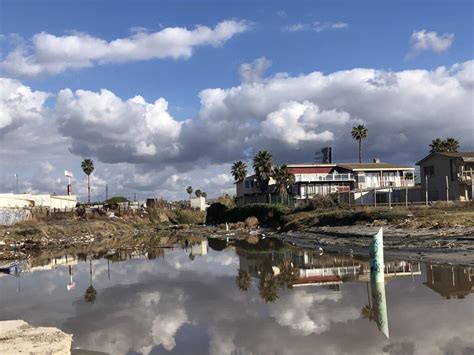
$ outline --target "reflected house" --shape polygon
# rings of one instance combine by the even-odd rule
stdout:
[[[307,286],[328,286],[332,289],[338,290],[341,283],[348,282],[368,282],[370,278],[370,266],[368,260],[358,259],[354,258],[349,255],[334,255],[326,254],[322,255],[318,252],[305,250],[286,249],[279,252],[273,251],[255,253],[251,251],[238,248],[237,253],[239,256],[239,269],[247,271],[252,277],[257,277],[265,262],[269,262],[275,266],[283,262],[290,262],[294,267],[298,268],[298,277],[292,286],[298,287]],[[418,263],[413,263],[405,261],[386,261],[384,271],[386,281],[397,277],[408,276],[417,276],[421,275],[421,265]]]
[[[430,265],[426,264],[426,273],[427,281],[423,284],[442,296],[443,298],[448,299],[454,298],[461,299],[465,298],[468,294],[474,292],[474,268],[468,267],[441,265]]]

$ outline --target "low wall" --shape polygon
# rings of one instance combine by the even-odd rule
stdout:
[[[32,215],[31,210],[27,209],[13,208],[0,208],[0,225],[12,225],[19,222],[31,219]]]

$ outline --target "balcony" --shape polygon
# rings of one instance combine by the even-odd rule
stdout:
[[[295,182],[347,182],[354,181],[354,175],[352,174],[295,174]]]
[[[474,170],[472,169],[468,170],[465,170],[458,174],[458,180],[462,182],[469,185],[472,185],[474,180]]]

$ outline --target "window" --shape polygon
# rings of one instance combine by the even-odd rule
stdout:
[[[425,166],[423,172],[424,170],[424,175],[427,176],[434,176],[435,174],[434,170],[434,166]]]
[[[250,181],[246,180],[248,181],[245,181],[245,188],[248,188],[246,189],[250,188]]]

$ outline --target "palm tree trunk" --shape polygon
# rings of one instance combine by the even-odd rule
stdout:
[[[362,143],[361,145],[362,140],[360,138],[359,140],[359,163],[363,162],[362,161]]]
[[[90,202],[90,175],[86,175],[88,176],[88,202],[90,205],[91,200]]]
[[[90,286],[92,286],[92,259],[90,259],[90,276],[89,274],[90,278],[89,276],[90,280]]]

